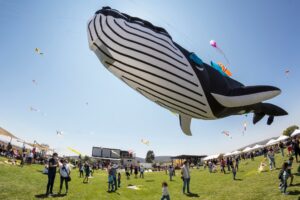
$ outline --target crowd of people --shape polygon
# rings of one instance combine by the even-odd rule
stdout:
[[[261,162],[257,172],[265,171],[268,165],[270,171],[275,170],[277,164],[275,154],[279,154],[284,158],[289,159],[283,163],[278,176],[280,182],[279,185],[280,191],[284,194],[288,194],[287,188],[293,184],[294,176],[292,172],[294,159],[295,158],[297,163],[299,162],[298,157],[300,154],[299,139],[294,138],[284,142],[280,142],[272,146],[266,147],[253,151],[232,156],[209,160],[203,163],[204,169],[208,168],[208,173],[214,173],[219,171],[224,174],[231,173],[233,180],[236,180],[237,173],[239,169],[239,165],[242,160],[255,160],[255,157],[260,156],[264,158]],[[107,170],[107,174],[108,192],[116,192],[121,186],[121,171],[124,171],[128,181],[132,175],[133,177],[143,179],[145,175],[145,167],[139,164],[121,165],[107,161],[95,162],[83,161],[80,156],[79,162],[71,164],[67,159],[59,158],[57,153],[54,153],[51,158],[47,159],[47,163],[45,163],[45,167],[48,180],[46,190],[46,196],[53,196],[53,188],[57,174],[58,173],[60,177],[60,185],[58,194],[62,194],[63,186],[65,186],[65,195],[68,194],[69,187],[69,183],[71,180],[71,169],[74,167],[79,169],[79,177],[83,179],[83,183],[89,183],[89,179],[92,178],[94,171],[98,169]],[[24,147],[20,149],[16,149],[9,143],[6,145],[0,144],[0,155],[5,156],[9,159],[21,159],[20,167],[27,163],[40,163],[35,161],[42,157],[35,149],[29,150]],[[181,167],[182,191],[183,194],[191,194],[190,187],[191,174],[190,173],[190,163],[186,160]],[[172,164],[163,168],[168,176],[170,181],[172,181],[177,167]],[[167,182],[162,182],[162,199],[170,200],[170,196]],[[268,159],[268,164],[265,163]],[[290,178],[289,184],[287,183]]]

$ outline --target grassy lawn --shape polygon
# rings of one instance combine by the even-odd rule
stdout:
[[[300,178],[299,174],[295,175],[294,182],[294,186],[288,187],[289,195],[285,196],[280,193],[278,187],[279,182],[278,178],[279,169],[260,173],[256,172],[262,157],[256,157],[255,161],[247,160],[241,162],[239,171],[237,174],[237,180],[233,182],[231,173],[223,174],[219,172],[211,174],[202,168],[198,170],[195,169],[191,171],[191,192],[195,193],[195,196],[187,196],[182,193],[182,182],[179,175],[179,171],[176,172],[176,176],[172,182],[168,180],[168,176],[163,172],[146,173],[144,179],[134,179],[126,180],[125,174],[122,174],[121,188],[117,192],[111,193],[107,193],[107,175],[105,171],[98,171],[94,173],[94,178],[90,179],[90,184],[83,184],[79,176],[78,170],[74,170],[71,175],[72,179],[69,185],[69,192],[68,196],[58,197],[54,199],[76,199],[80,200],[91,199],[114,200],[118,199],[127,200],[151,200],[160,199],[161,195],[161,182],[168,181],[170,194],[172,200],[202,199],[211,200],[224,200],[228,199],[233,200],[275,200],[279,199],[294,200],[300,199]],[[20,199],[25,200],[42,198],[41,195],[45,193],[47,181],[47,176],[41,173],[43,165],[33,165],[22,168],[15,166],[4,164],[4,158],[0,158],[0,199]],[[57,193],[59,189],[59,177],[57,174],[53,193]],[[283,160],[279,154],[275,156],[277,167],[281,166]],[[134,190],[126,188],[130,184],[140,186],[140,190]],[[299,164],[294,161],[293,168],[295,174]]]

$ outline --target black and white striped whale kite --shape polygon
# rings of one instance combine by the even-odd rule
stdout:
[[[280,94],[280,89],[272,86],[245,86],[239,82],[221,73],[213,67],[205,63],[195,54],[188,51],[173,41],[171,37],[165,29],[155,26],[149,22],[139,18],[130,16],[108,7],[104,7],[96,12],[94,16],[88,23],[88,38],[90,49],[93,50],[102,63],[108,70],[142,95],[161,106],[171,111],[179,114],[180,125],[184,134],[191,135],[190,125],[192,118],[209,120],[221,118],[233,115],[243,114],[254,112],[253,123],[260,121],[265,115],[269,116],[267,122],[269,125],[273,122],[274,116],[288,115],[286,111],[276,105],[261,102],[272,98]]]

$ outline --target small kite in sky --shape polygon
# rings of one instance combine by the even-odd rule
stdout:
[[[37,85],[37,81],[34,79],[33,78],[32,83],[35,85]]]
[[[57,130],[56,132],[57,136],[63,136],[63,131],[61,131]]]
[[[232,137],[229,132],[230,131],[222,131],[222,135],[223,133],[226,137],[230,137],[231,140],[232,138]]]
[[[45,53],[41,52],[41,50],[39,48],[35,48],[35,52],[40,55],[43,55]]]
[[[31,106],[30,106],[29,110],[33,112],[40,112],[40,110],[35,108]]]
[[[149,141],[147,140],[142,139],[141,142],[142,143],[148,146],[149,146]]]
[[[211,40],[210,43],[211,46],[215,48],[218,52],[222,54],[228,64],[230,63],[225,54],[223,50],[218,46],[216,41],[215,40]]]
[[[89,102],[84,103],[86,104],[87,107],[89,104]]]
[[[285,70],[285,75],[288,76],[290,72],[290,70]]]

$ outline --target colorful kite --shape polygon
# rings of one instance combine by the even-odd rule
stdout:
[[[104,7],[100,10],[98,10],[88,23],[88,40],[90,49],[96,54],[100,61],[109,71],[128,85],[148,99],[156,103],[164,108],[179,114],[179,123],[183,132],[188,135],[192,135],[190,127],[192,118],[209,120],[218,119],[234,115],[252,112],[272,116],[278,116],[287,115],[288,113],[280,107],[264,102],[280,94],[280,89],[272,86],[252,86],[248,87],[237,81],[231,78],[221,70],[219,70],[227,76],[223,75],[201,60],[192,55],[191,51],[185,49],[175,42],[166,30],[140,18],[130,16],[108,7]],[[211,41],[211,45],[216,49],[225,55],[215,41]],[[257,76],[264,76],[258,71]],[[123,97],[118,97],[121,102]],[[108,92],[102,95],[109,95]],[[271,119],[268,124],[272,123]]]
[[[85,155],[76,150],[70,147],[67,147],[68,150],[78,155]]]
[[[222,49],[218,46],[216,41],[215,40],[211,40],[210,43],[211,46],[215,48],[218,52],[222,54],[225,59],[228,65],[229,63],[230,65],[229,59],[228,61],[227,57]]]
[[[56,132],[57,136],[63,136],[63,131],[61,131],[57,130]]]

